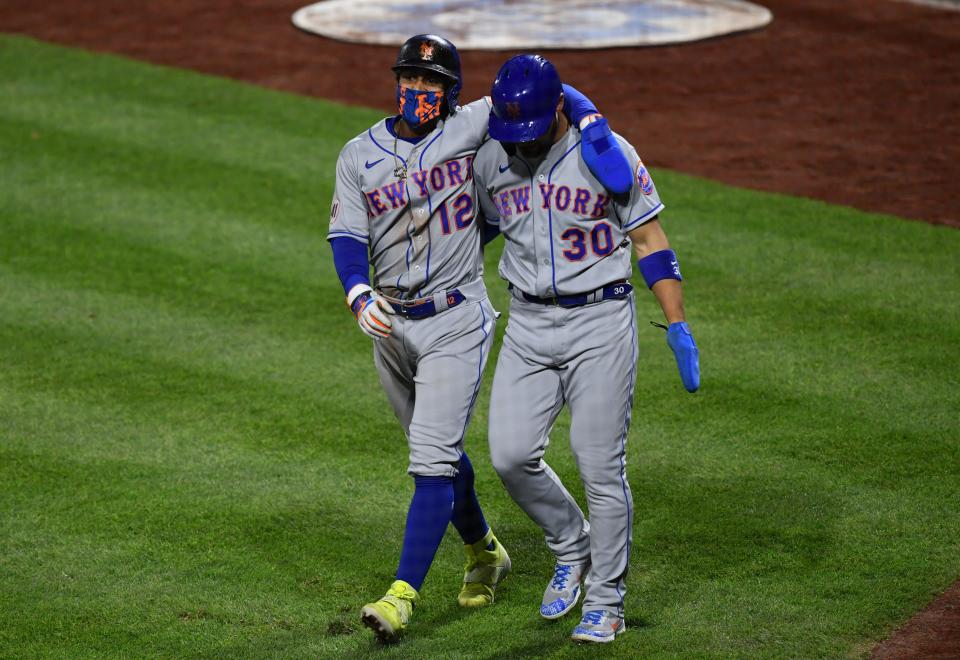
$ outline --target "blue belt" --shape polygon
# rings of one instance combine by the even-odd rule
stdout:
[[[434,316],[438,313],[433,298],[423,298],[416,300],[407,302],[397,303],[391,301],[390,303],[396,313],[410,319],[417,320]],[[466,298],[457,288],[446,292],[447,309],[452,308],[463,302]]]
[[[625,280],[611,283],[593,292],[571,295],[564,295],[556,297],[548,297],[544,298],[536,296],[517,290],[526,301],[534,303],[564,307],[575,307],[594,302],[599,302],[603,300],[624,298],[634,290],[631,284]],[[511,283],[509,286],[511,290],[515,289]]]

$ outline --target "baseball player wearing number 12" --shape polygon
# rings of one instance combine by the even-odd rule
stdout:
[[[462,80],[459,56],[452,42],[434,35],[416,35],[402,45],[395,63],[397,115],[382,120],[346,144],[338,157],[329,232],[337,272],[361,330],[374,339],[374,360],[382,385],[407,438],[409,453],[408,471],[415,480],[396,577],[385,596],[362,607],[361,619],[381,640],[394,641],[406,629],[428,571],[446,529],[451,522],[463,540],[468,562],[457,602],[466,608],[492,604],[496,587],[511,569],[510,558],[487,524],[474,491],[474,472],[462,444],[494,337],[495,312],[487,298],[482,272],[482,223],[475,222],[477,205],[472,163],[481,144],[486,141],[490,102],[487,98],[460,107],[457,102]],[[587,153],[599,175],[615,188],[631,178],[623,152],[603,149]],[[585,119],[597,111],[585,97],[568,88],[574,120]],[[586,127],[598,139],[605,139],[596,121]]]
[[[489,132],[494,139],[480,148],[474,166],[480,201],[488,223],[496,224],[506,240],[498,271],[511,291],[509,319],[494,377],[489,414],[489,440],[492,463],[512,497],[541,528],[557,563],[539,610],[544,619],[558,619],[576,606],[584,580],[582,618],[571,636],[577,642],[611,642],[624,631],[624,600],[632,534],[632,499],[626,471],[626,445],[632,405],[637,355],[637,331],[631,278],[631,242],[644,278],[657,298],[669,323],[668,343],[674,350],[684,385],[691,393],[699,387],[698,351],[684,319],[679,266],[657,218],[663,207],[653,182],[632,146],[615,135],[636,175],[628,192],[613,195],[593,176],[580,157],[581,136],[558,110],[563,105],[561,81],[552,63],[537,55],[520,55],[504,63],[493,86]],[[551,428],[564,404],[571,410],[570,443],[584,484],[589,511],[589,521],[544,458]]]

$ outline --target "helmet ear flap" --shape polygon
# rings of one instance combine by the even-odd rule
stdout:
[[[459,79],[451,85],[446,94],[446,103],[449,114],[454,114],[458,105],[458,100],[462,85],[461,79],[460,81]]]

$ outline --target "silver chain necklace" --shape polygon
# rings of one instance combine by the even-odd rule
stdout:
[[[406,161],[402,165],[398,160],[397,150],[398,146],[398,138],[395,136],[393,148],[393,153],[395,165],[394,175],[399,181],[404,181],[407,175]]]

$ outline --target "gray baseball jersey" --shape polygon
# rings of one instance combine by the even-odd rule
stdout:
[[[629,194],[612,197],[590,172],[579,155],[580,132],[571,128],[552,148],[535,171],[520,157],[509,158],[498,141],[490,141],[481,148],[474,164],[481,205],[488,222],[499,223],[505,242],[499,269],[500,276],[524,292],[543,297],[579,294],[631,276],[632,261],[627,232],[654,218],[664,207],[650,176],[633,147],[620,136],[616,136],[637,177]]]
[[[477,150],[486,138],[490,104],[488,99],[481,99],[459,109],[418,142],[413,144],[392,134],[385,119],[347,143],[339,155],[328,238],[347,236],[368,244],[370,259],[374,269],[374,287],[395,298],[419,298],[475,280],[482,275],[481,225],[474,220],[478,213],[472,171]]]
[[[571,129],[554,144],[542,162],[532,165],[519,156],[509,157],[498,142],[484,144],[474,164],[481,205],[489,221],[498,223],[506,241],[498,272],[514,286],[509,319],[495,373],[491,396],[488,434],[492,463],[512,497],[543,530],[547,544],[560,564],[591,564],[585,579],[584,611],[603,608],[622,617],[632,533],[632,497],[626,473],[626,447],[632,407],[637,349],[634,295],[567,308],[527,301],[522,292],[543,298],[589,293],[632,275],[632,252],[627,232],[655,218],[663,206],[648,172],[631,146],[617,136],[636,173],[630,193],[612,198],[591,174],[579,156],[579,132]],[[551,428],[564,404],[571,412],[570,443],[584,484],[589,510],[589,521],[544,458]]]
[[[383,387],[408,439],[410,474],[426,476],[453,476],[457,473],[465,430],[474,407],[483,372],[493,342],[496,313],[490,305],[482,277],[481,224],[475,220],[478,212],[472,165],[479,147],[486,139],[490,103],[485,99],[461,107],[415,144],[394,136],[390,129],[394,118],[384,119],[346,144],[339,157],[328,238],[349,237],[368,244],[375,288],[389,296],[406,300],[430,297],[443,301],[447,292],[456,288],[466,300],[431,317],[416,320],[395,315],[391,336],[374,342],[374,361]]]

